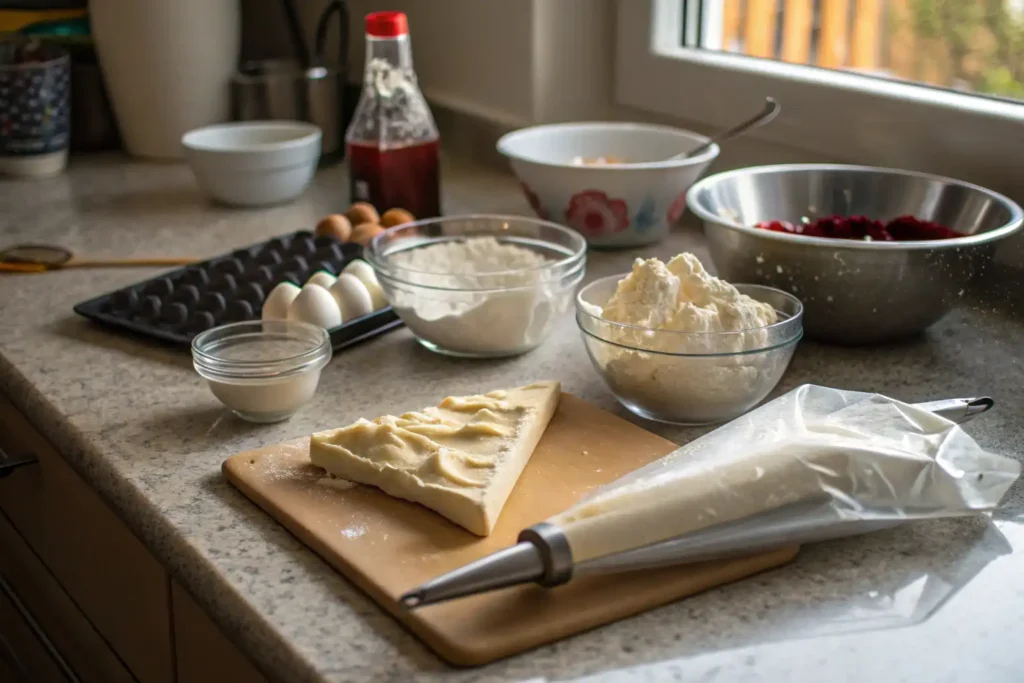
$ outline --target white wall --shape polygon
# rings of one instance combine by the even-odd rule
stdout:
[[[612,106],[615,32],[613,24],[614,6],[610,0],[536,0],[522,4],[530,8],[535,28],[533,110],[537,122],[564,121],[583,118],[598,119],[618,118]]]
[[[355,77],[359,79],[364,59],[363,17],[370,12],[384,9],[403,11],[408,15],[416,70],[422,88],[429,98],[441,105],[511,127],[527,125],[534,120],[533,75],[533,0],[354,0],[350,3],[353,32],[349,54]]]

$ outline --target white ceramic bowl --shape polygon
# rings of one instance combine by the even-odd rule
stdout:
[[[182,139],[186,159],[201,189],[215,200],[235,206],[262,206],[282,203],[293,200],[305,190],[314,175],[320,156],[322,134],[320,128],[312,124],[294,121],[267,121],[219,124],[188,131]]]
[[[654,124],[593,122],[544,125],[522,129],[503,136],[497,144],[498,151],[508,158],[532,208],[540,218],[566,224],[580,232],[593,247],[620,247],[650,244],[661,240],[684,211],[687,191],[719,153],[717,144],[690,160],[666,161],[669,157],[690,150],[707,141],[706,137],[686,130]],[[627,163],[602,165],[577,165],[573,160],[578,157],[594,158],[611,156]]]

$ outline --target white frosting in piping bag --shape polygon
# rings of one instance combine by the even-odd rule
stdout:
[[[799,502],[823,501],[845,520],[900,520],[961,515],[993,509],[1019,474],[1021,465],[1012,459],[987,453],[954,423],[922,409],[881,396],[805,385],[602,489],[570,509],[548,520],[564,529],[576,563],[622,551],[634,549]]]

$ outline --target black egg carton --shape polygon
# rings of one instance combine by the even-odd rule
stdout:
[[[196,335],[210,328],[229,323],[259,319],[264,299],[278,283],[289,281],[301,287],[315,271],[324,270],[336,275],[351,261],[362,256],[362,247],[352,243],[341,243],[332,237],[316,236],[305,230],[282,236],[168,273],[77,304],[74,308],[75,313],[120,330],[156,338],[176,345],[189,346]],[[389,306],[328,330],[333,348],[339,350],[402,325],[398,317]]]

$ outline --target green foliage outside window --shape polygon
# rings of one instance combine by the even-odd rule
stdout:
[[[915,73],[903,75],[920,80],[930,81],[928,70],[940,65],[949,86],[981,93],[1024,100],[1024,12],[1015,11],[1007,0],[909,0],[904,11],[897,5],[890,5],[892,27],[907,27],[920,41],[921,47],[915,42]]]

